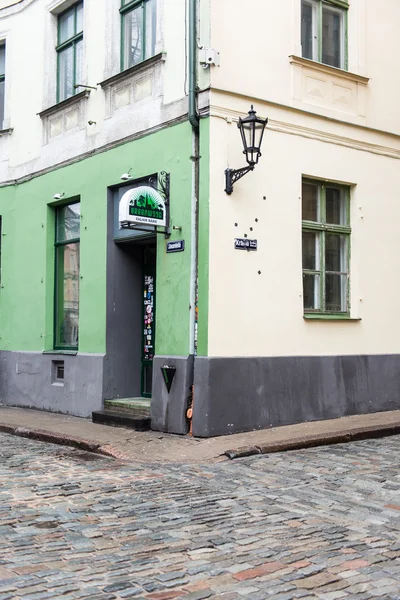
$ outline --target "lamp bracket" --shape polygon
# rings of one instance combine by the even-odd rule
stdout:
[[[241,178],[249,172],[254,170],[254,165],[250,165],[239,169],[225,169],[225,177],[226,183],[225,192],[229,195],[231,195],[233,191],[233,185]]]

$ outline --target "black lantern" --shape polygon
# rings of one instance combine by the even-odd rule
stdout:
[[[268,119],[264,119],[257,117],[252,105],[247,117],[243,118],[239,118],[238,127],[240,131],[244,148],[243,152],[246,156],[248,166],[237,170],[231,169],[226,169],[225,174],[226,182],[226,186],[225,190],[228,195],[232,194],[233,190],[233,186],[235,182],[249,172],[253,170],[261,155],[261,146],[265,129]]]

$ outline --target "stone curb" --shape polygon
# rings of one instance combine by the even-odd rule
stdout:
[[[102,445],[99,443],[87,440],[77,437],[64,434],[55,433],[43,430],[12,426],[0,423],[0,432],[6,433],[31,439],[75,448],[107,457],[117,459],[128,459],[128,457],[109,444]]]
[[[335,433],[327,433],[317,434],[299,437],[289,440],[277,441],[259,445],[239,447],[240,448],[225,451],[225,455],[230,459],[242,458],[259,454],[265,454],[295,450],[312,447],[323,446],[369,439],[378,438],[400,434],[400,423],[396,424],[384,425],[375,425],[352,429]]]

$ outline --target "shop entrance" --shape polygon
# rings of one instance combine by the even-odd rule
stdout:
[[[127,400],[150,399],[152,392],[152,374],[155,349],[156,271],[156,241],[155,236],[139,239],[117,240],[110,236],[108,245],[107,268],[107,307],[106,352],[104,386],[104,399],[108,401],[122,399]]]

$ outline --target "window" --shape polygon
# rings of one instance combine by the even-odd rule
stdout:
[[[5,90],[5,44],[0,45],[0,131],[3,127],[4,117],[4,112]]]
[[[122,21],[122,68],[123,70],[135,65],[155,54],[156,30],[156,0],[122,0],[122,5],[120,10]]]
[[[58,44],[56,48],[58,61],[57,96],[57,101],[61,101],[73,96],[76,92],[76,85],[82,83],[83,47],[83,2],[78,2],[58,16]]]
[[[303,297],[305,313],[338,314],[349,314],[349,258],[351,229],[349,212],[350,208],[350,196],[348,187],[329,183],[321,183],[311,180],[303,180],[302,191],[302,250],[303,272]]]
[[[80,203],[76,202],[56,209],[55,270],[55,328],[54,345],[56,349],[78,349],[79,312],[79,286],[80,264]]]
[[[347,68],[347,16],[348,5],[346,0],[302,0],[301,36],[302,50],[302,56],[315,61],[338,68],[344,69]]]

